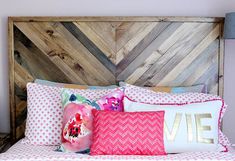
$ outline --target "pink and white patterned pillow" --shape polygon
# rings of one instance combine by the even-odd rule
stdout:
[[[165,152],[163,139],[164,115],[164,111],[152,112],[122,112],[102,111],[92,110],[93,116],[94,116],[93,123],[93,142],[91,148],[90,154],[93,155],[165,155]]]
[[[34,83],[27,83],[27,117],[26,126],[25,137],[22,142],[24,143],[28,143],[36,145],[58,145],[61,143],[61,139],[62,119],[63,115],[61,93],[62,88],[58,87],[54,87],[42,85]],[[91,100],[95,100],[115,90],[116,89],[101,89],[93,90],[87,89],[83,90],[79,89],[70,89],[73,91]]]
[[[132,100],[138,102],[150,104],[173,104],[171,105],[177,104],[181,105],[186,104],[204,102],[210,100],[221,99],[221,97],[214,95],[210,94],[198,93],[186,93],[174,94],[170,93],[156,92],[136,86],[128,84],[126,84],[125,89],[125,96],[126,96]],[[219,129],[219,143],[224,146],[230,146],[231,144],[226,136],[222,133],[221,129]],[[224,105],[221,112],[220,123],[219,127],[221,127],[221,125],[222,119],[226,110],[227,106],[225,103]]]

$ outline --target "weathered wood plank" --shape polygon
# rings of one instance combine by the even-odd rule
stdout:
[[[218,86],[220,87],[217,87],[219,91],[219,94],[222,98],[224,94],[224,89],[223,91],[224,87],[224,51],[225,45],[223,37],[223,31],[224,27],[223,22],[220,22],[220,29],[219,44],[220,44],[219,49],[220,50],[219,53],[219,81]]]
[[[66,41],[67,43],[62,39],[59,33],[55,33],[54,35],[50,35],[50,33],[46,31],[52,31],[55,32],[57,31],[51,29],[49,25],[46,25],[49,23],[39,24],[32,23],[27,25],[21,26],[19,26],[23,24],[17,24],[18,27],[26,33],[28,37],[30,37],[32,41],[37,44],[41,51],[53,61],[69,78],[73,79],[73,82],[77,82],[81,84],[92,84],[92,80],[94,79],[94,75],[98,72],[95,72],[95,68],[91,66],[87,60],[91,60],[85,58],[89,55],[85,56],[84,51],[78,52],[74,50],[73,49],[71,45]],[[80,59],[85,61],[76,61],[73,59],[77,57],[71,57],[71,54],[76,54],[83,54],[83,56],[79,57]],[[102,77],[98,75],[95,76],[104,82],[108,82]],[[29,33],[36,29],[35,33],[36,37]],[[86,70],[82,70],[86,67],[83,66],[90,66],[90,68],[86,68]],[[66,36],[70,36],[68,34],[68,32]],[[63,43],[60,41],[63,40]],[[43,27],[47,30],[43,29]],[[28,29],[29,31],[26,30]]]
[[[15,65],[14,63],[15,69],[14,68],[15,72],[15,82],[18,86],[19,87],[22,89],[26,89],[26,86],[28,82],[33,82],[34,80],[34,78],[20,65],[15,61]]]
[[[216,62],[212,64],[211,65],[207,70],[207,71],[204,72],[204,75],[200,75],[202,76],[197,79],[197,81],[195,78],[195,83],[202,82],[206,82],[207,86],[208,86],[208,90],[210,94],[218,95],[218,68],[218,61]],[[216,58],[215,56],[214,61]],[[217,85],[217,87],[214,86]]]
[[[88,83],[91,79],[91,82],[86,84],[91,85],[105,85],[114,84],[115,82],[115,77],[111,71],[104,66],[94,55],[90,53],[88,49],[84,46],[65,28],[59,23],[56,24],[55,30],[59,32],[61,36],[60,41],[57,42],[64,46],[63,47],[68,53],[75,61],[75,63],[79,63],[86,73],[85,72],[84,77],[89,76],[91,77],[87,80]]]
[[[15,111],[15,92],[14,83],[15,79],[14,72],[14,37],[14,23],[12,18],[8,18],[8,54],[9,72],[9,98],[10,102],[9,106],[10,110],[10,114],[11,120],[10,118],[11,124],[10,123],[11,131],[11,136],[12,140],[14,140],[16,136],[16,132],[15,119],[16,118]]]
[[[134,71],[126,80],[125,82],[129,83],[130,84],[135,84],[135,83],[148,69],[152,67],[152,66],[161,56],[161,54],[156,51],[154,51],[144,62],[141,66]]]
[[[114,50],[112,50],[106,42],[97,34],[96,33],[93,29],[90,28],[86,22],[74,22],[75,25],[90,39],[104,54],[109,58],[111,62],[115,64],[116,55]]]
[[[131,21],[137,22],[135,21],[150,22],[190,22],[207,23],[220,22],[225,19],[223,18],[225,17],[200,17],[186,16],[188,17],[183,16],[179,17],[175,16],[166,16],[168,17],[160,16],[112,16],[104,16],[100,17],[96,16],[82,16],[78,17],[74,16],[62,16],[58,17],[52,16],[45,17],[35,16],[28,17],[30,16],[26,17],[9,17],[10,20],[16,22],[57,22],[59,21],[64,22],[79,21],[90,22],[88,21],[97,22],[111,22],[122,21],[126,21],[133,22]]]
[[[156,40],[160,38],[157,38],[165,29],[168,30],[168,26],[171,24],[168,22],[169,23],[165,22],[167,23],[162,23],[154,27],[151,32],[150,32],[127,54],[125,60],[124,58],[121,62],[117,64],[117,72],[116,70],[117,79],[120,81],[125,80],[136,68],[140,64],[141,64],[144,59],[138,57],[142,57],[139,55],[145,55],[145,58],[147,58],[150,53],[145,51],[146,48],[151,48],[151,44],[155,44],[152,41],[157,42]],[[158,46],[159,42],[156,44],[153,46]],[[129,65],[131,64],[133,65],[130,69]],[[133,63],[134,59],[136,61]],[[147,54],[142,54],[142,53],[146,53]],[[140,61],[142,62],[139,62]]]
[[[170,72],[168,72],[166,76],[159,82],[159,85],[163,85],[168,83],[169,82],[171,82],[176,79],[176,78],[180,73],[176,71],[184,71],[188,66],[190,64],[201,54],[203,50],[209,46],[219,35],[219,26],[217,26],[201,41],[200,42],[193,50],[180,61],[180,63],[175,66],[174,67]],[[164,84],[163,83],[164,81]]]
[[[64,63],[62,59],[60,59],[64,57],[65,56],[60,53],[65,53],[63,50],[51,41],[40,31],[35,28],[32,23],[26,23],[28,24],[22,23],[15,23],[15,24],[19,30],[20,29],[44,54],[46,56],[64,73],[67,77],[71,79],[72,82],[78,82],[82,84],[85,84],[84,80],[83,80],[77,75],[76,71],[78,70],[74,71],[69,67],[69,64]]]
[[[170,84],[172,85],[170,86],[175,86],[184,85],[184,81],[189,78],[193,75],[194,75],[194,73],[198,68],[200,66],[204,64],[204,62],[206,63],[210,62],[209,61],[213,56],[214,55],[218,54],[218,40],[216,40],[210,44],[202,53],[197,56],[194,61],[189,64],[188,64],[187,68],[185,68],[182,70],[175,71],[175,73],[177,76]],[[188,61],[186,57],[181,61],[185,61],[186,65],[188,62]],[[202,83],[207,83],[205,82],[199,82]],[[210,77],[209,75],[208,77]],[[180,71],[182,72],[179,72]],[[169,84],[169,81],[168,82]]]
[[[142,85],[146,84],[147,85],[155,85],[159,83],[165,76],[168,73],[179,63],[180,63],[183,58],[194,49],[194,48],[205,36],[205,35],[209,33],[211,28],[210,24],[201,24],[185,23],[187,27],[186,26],[187,30],[182,30],[183,34],[180,34],[180,39],[175,43],[171,46],[171,41],[169,41],[169,48],[164,50],[159,50],[165,54],[155,63],[157,64],[152,67],[152,68],[145,73],[146,76],[143,76],[137,83]],[[178,34],[175,34],[176,37],[178,37]]]
[[[153,40],[155,34],[151,34],[154,33],[154,29],[156,29],[157,22],[155,23],[135,23],[141,26],[141,29],[134,35],[132,39],[131,39],[121,48],[119,47],[123,44],[118,44],[121,42],[117,41],[117,49],[116,60],[116,64],[120,63],[123,59],[125,63],[126,57],[131,57],[131,51],[133,50],[137,50],[133,48],[139,47],[139,51],[141,51],[141,47],[143,48],[144,47],[143,40],[146,36],[147,37],[149,38],[149,42]],[[117,35],[120,29],[118,27],[117,31]],[[153,36],[153,38],[152,38],[149,36],[147,35],[149,35]],[[148,41],[146,41],[146,45],[148,42]],[[159,25],[157,28],[159,29]],[[143,44],[143,47],[141,46],[142,44]],[[141,44],[141,45],[139,45],[137,44]],[[131,60],[131,58],[128,59]],[[127,30],[126,32],[128,32]],[[137,53],[136,51],[135,53]]]
[[[89,27],[93,29],[96,33],[98,35],[109,45],[109,48],[116,52],[116,30],[117,26],[119,26],[121,22],[86,22]]]
[[[217,72],[206,72],[209,70],[210,71],[211,67],[213,70],[217,65],[218,67],[218,54],[213,54],[211,58],[212,59],[208,59],[207,62],[204,63],[199,66],[198,67],[194,72],[194,74],[190,74],[192,75],[187,79],[184,82],[185,85],[191,85],[196,83],[199,84],[207,81],[204,80],[207,79],[208,79],[215,73]],[[201,81],[201,77],[206,78],[204,79],[202,80],[204,81]]]
[[[89,40],[87,36],[83,33],[82,33],[80,29],[76,27],[77,26],[72,23],[63,23],[65,22],[61,23],[64,25],[67,30],[71,32],[73,36],[77,38],[90,52],[91,53],[108,69],[114,74],[115,74],[116,68],[116,66],[110,61],[108,57],[105,56],[107,55],[103,53],[93,42]]]
[[[65,74],[59,70],[59,68],[38,49],[30,40],[25,37],[23,33],[21,33],[15,26],[15,37],[16,37],[14,41],[15,45],[15,51],[14,53],[16,61],[28,71],[34,78],[38,78],[42,79],[51,80],[51,81],[55,80],[59,82],[71,82],[70,78],[67,78]]]

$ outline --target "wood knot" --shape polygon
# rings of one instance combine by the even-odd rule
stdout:
[[[53,30],[47,30],[46,32],[49,36],[53,36],[54,32]]]
[[[61,53],[57,55],[62,59],[66,59],[65,58],[66,53]]]
[[[80,71],[83,70],[82,66],[79,64],[77,63],[74,65],[75,69],[76,69]]]
[[[57,54],[55,50],[52,50],[50,51],[46,54],[50,57],[56,56]]]

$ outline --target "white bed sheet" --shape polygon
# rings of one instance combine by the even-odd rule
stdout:
[[[109,155],[97,156],[92,156],[85,154],[66,153],[53,151],[56,149],[56,146],[37,146],[21,143],[23,142],[19,141],[11,147],[7,152],[0,154],[0,161],[5,161],[3,160],[12,161],[67,161],[151,161],[155,160],[164,161],[195,161],[193,160],[202,161],[212,160],[215,161],[235,161],[235,151],[231,149],[229,152],[195,152],[176,154],[172,154],[164,156],[113,156]]]

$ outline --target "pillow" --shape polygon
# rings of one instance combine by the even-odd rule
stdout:
[[[91,144],[92,128],[92,122],[93,120],[91,114],[92,109],[104,110],[119,111],[123,111],[123,102],[122,104],[123,96],[123,90],[118,89],[113,92],[107,95],[96,101],[92,101],[83,97],[79,94],[74,93],[69,90],[63,90],[62,94],[63,114],[62,137],[62,143],[58,150],[64,152],[78,152],[83,153],[89,150]]]
[[[92,110],[94,118],[93,125],[93,142],[91,148],[90,154],[93,155],[165,155],[164,145],[163,140],[163,129],[164,111],[154,112],[132,112],[134,113],[126,112],[122,112],[102,111]]]
[[[165,151],[168,153],[179,153],[186,152],[205,151],[209,151],[224,150],[218,142],[218,137],[221,113],[223,106],[223,100],[213,100],[201,103],[196,103],[181,105],[175,104],[163,104],[155,105],[140,103],[132,101],[125,97],[124,100],[124,110],[128,112],[145,111],[158,111],[165,110],[164,127],[164,141]]]
[[[143,88],[148,89],[154,91],[154,92],[158,92],[175,93],[183,93],[190,92],[203,93],[207,93],[207,86],[204,84],[197,84],[199,85],[187,86],[177,86],[179,87],[162,86],[146,87],[140,87]],[[128,84],[124,82],[119,82],[119,85],[122,87],[124,87]]]
[[[33,82],[40,84],[50,86],[60,87],[65,88],[80,89],[113,89],[119,87],[115,85],[105,86],[93,86],[81,85],[73,84],[61,83],[49,81],[47,80],[35,79],[35,81]]]
[[[203,93],[207,93],[206,85],[202,84],[198,84],[200,85],[189,86],[175,87],[162,86],[148,87],[147,88],[153,91],[158,92],[176,93],[181,93],[192,92]]]
[[[167,104],[187,104],[193,102],[204,102],[209,100],[218,99],[222,99],[218,96],[209,94],[197,93],[184,93],[178,94],[155,92],[139,87],[128,84],[126,84],[125,89],[125,95],[132,100],[138,102],[146,103],[151,104]],[[222,145],[226,146],[230,146],[231,144],[228,140],[228,138],[223,134],[221,130],[219,130],[219,141]],[[225,103],[221,113],[221,119],[223,116],[225,111],[226,111],[227,106]],[[220,120],[220,124],[221,122],[223,120]]]
[[[47,86],[34,83],[27,83],[27,118],[26,122],[25,139],[21,142],[28,143],[36,145],[59,145],[61,142],[61,135],[62,123],[63,113],[61,101],[62,101],[61,96],[61,92],[62,88],[58,87]],[[115,89],[109,89],[91,90],[89,89],[85,90],[75,89],[71,89],[72,91],[81,95],[82,96],[87,98],[91,100],[95,100],[111,92],[115,91]]]

